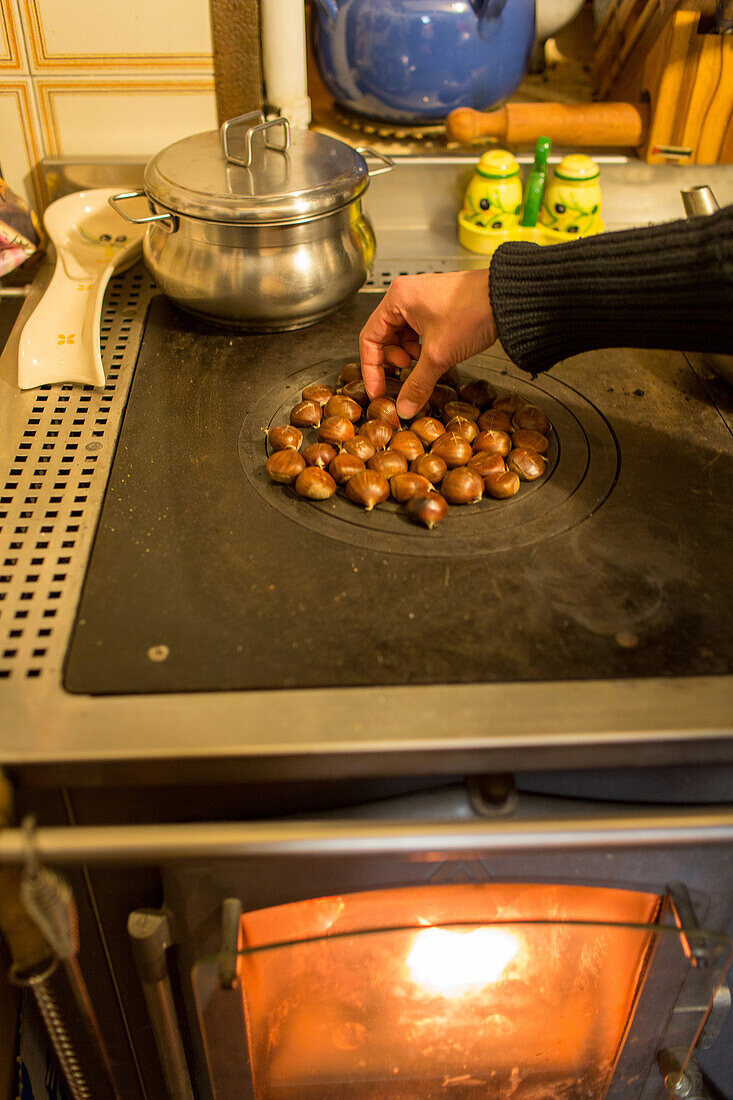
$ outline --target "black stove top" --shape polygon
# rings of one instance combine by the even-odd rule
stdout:
[[[282,422],[306,382],[330,378],[356,353],[358,332],[377,299],[363,293],[333,317],[310,329],[275,335],[246,335],[218,329],[183,314],[161,297],[152,303],[65,667],[65,686],[71,692],[104,694],[369,685],[594,679],[724,674],[733,666],[730,551],[733,509],[733,438],[682,354],[615,350],[578,357],[532,382],[498,351],[472,360],[466,370],[540,404],[555,426],[548,474],[511,500],[455,509],[433,533],[411,525],[396,505],[385,505],[369,515],[339,497],[317,505],[266,478],[264,425]]]

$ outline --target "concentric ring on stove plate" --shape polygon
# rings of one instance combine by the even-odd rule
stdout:
[[[262,427],[288,423],[291,408],[300,400],[303,387],[314,382],[334,383],[342,367],[354,357],[322,361],[288,375],[262,395],[246,415],[239,434],[238,455],[246,477],[267,502],[296,523],[336,540],[375,551],[444,557],[477,556],[527,546],[552,537],[582,522],[602,504],[615,484],[619,462],[617,443],[610,426],[596,407],[572,387],[547,374],[532,382],[504,359],[480,354],[460,366],[463,374],[488,380],[500,393],[515,392],[544,411],[552,422],[547,471],[540,480],[522,484],[518,494],[507,500],[484,499],[476,505],[452,506],[445,521],[431,531],[410,522],[401,506],[391,500],[368,512],[348,501],[340,490],[330,501],[314,502],[300,498],[292,487],[273,484],[264,468],[269,453]],[[307,441],[315,441],[315,431],[304,433]]]

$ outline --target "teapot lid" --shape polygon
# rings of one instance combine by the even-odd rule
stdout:
[[[259,111],[225,122],[219,131],[210,131],[182,139],[161,151],[145,166],[144,187],[149,199],[174,212],[212,221],[243,224],[275,224],[304,222],[342,208],[364,192],[370,175],[362,153],[342,141],[314,131],[292,131],[285,117],[266,121]]]

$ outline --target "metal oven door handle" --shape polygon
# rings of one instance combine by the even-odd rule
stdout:
[[[538,846],[556,849],[627,847],[639,845],[688,847],[698,844],[731,844],[733,840],[733,807],[727,805],[613,812],[589,820],[576,817],[518,820],[509,819],[450,822],[411,820],[396,821],[340,819],[185,823],[181,824],[47,827],[38,829],[35,835],[38,857],[49,862],[125,864],[186,858],[206,858],[264,854],[349,854],[360,855],[394,852],[422,852],[435,850],[501,852],[536,850]],[[22,829],[0,829],[0,863],[22,863],[26,852]]]

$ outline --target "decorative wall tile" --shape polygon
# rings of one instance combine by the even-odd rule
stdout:
[[[208,0],[99,0],[20,0],[31,56],[31,69],[38,72],[99,70],[122,72],[141,69],[157,71],[173,68],[184,70],[213,70],[212,45]]]
[[[46,153],[52,156],[152,155],[167,145],[185,136],[217,128],[217,119],[213,75],[207,78],[128,80],[36,80],[36,86]]]
[[[3,177],[11,188],[26,199],[39,212],[42,208],[42,189],[38,166],[41,153],[38,130],[32,98],[31,80],[27,79],[10,80],[2,79],[0,83],[0,132],[2,139],[0,146],[0,161]]]
[[[0,72],[12,71],[21,72],[27,71],[27,63],[20,25],[18,21],[14,0],[0,0]]]

